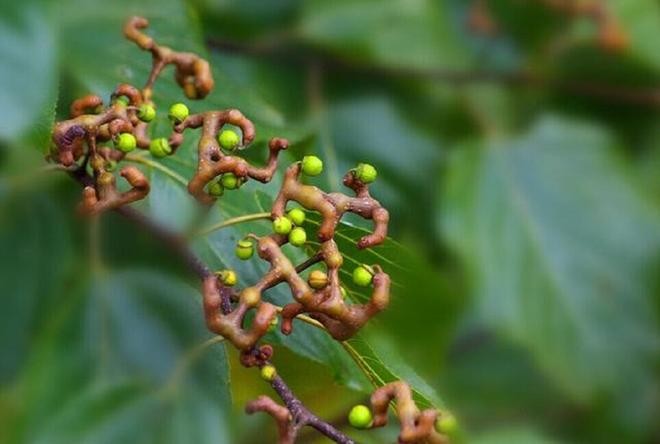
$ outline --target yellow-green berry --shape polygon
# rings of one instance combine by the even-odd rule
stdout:
[[[287,214],[287,216],[295,225],[300,226],[303,224],[306,218],[306,214],[305,213],[302,209],[298,208],[292,208]]]
[[[365,184],[371,183],[375,181],[377,177],[377,171],[374,166],[366,163],[359,163],[355,171],[356,178]]]
[[[269,382],[273,381],[277,375],[277,372],[275,367],[271,365],[266,365],[262,367],[260,372],[261,374],[262,379]]]
[[[275,331],[277,327],[279,322],[278,317],[274,317],[271,321],[270,323],[267,331],[270,332],[271,332]]]
[[[238,241],[236,249],[235,248],[235,253],[238,258],[242,260],[248,260],[253,256],[254,252],[254,246],[252,241],[247,239],[243,239]]]
[[[340,290],[342,299],[346,299],[348,294],[347,293],[346,289],[342,286],[340,286]]]
[[[302,172],[306,175],[311,176],[315,176],[320,175],[323,170],[323,163],[321,159],[316,156],[311,155],[309,156],[305,156],[302,161]]]
[[[162,158],[172,153],[172,151],[166,138],[158,138],[151,141],[150,145],[149,150],[152,155],[157,158]]]
[[[327,286],[328,282],[328,278],[327,274],[322,271],[318,270],[313,270],[308,277],[308,284],[313,288],[318,290],[323,288]]]
[[[116,98],[115,103],[120,105],[123,106],[128,106],[130,102],[130,100],[128,97],[124,96],[120,96]]]
[[[219,197],[223,195],[224,193],[224,188],[220,181],[215,181],[208,185],[208,193],[213,196],[215,197]]]
[[[304,245],[307,239],[306,231],[301,227],[296,227],[289,233],[288,240],[291,245],[298,247]]]
[[[228,270],[223,270],[219,272],[217,272],[217,274],[223,284],[224,285],[230,287],[236,285],[237,281],[237,276],[235,272],[235,271],[227,269]]]
[[[224,188],[231,190],[236,189],[240,186],[238,177],[235,174],[231,173],[226,173],[222,175],[221,179],[221,183]]]
[[[156,110],[154,106],[149,104],[144,104],[139,107],[138,113],[138,118],[142,121],[146,123],[153,121],[156,116]]]
[[[181,103],[176,103],[170,107],[169,111],[168,116],[172,121],[176,123],[180,123],[188,117],[189,113],[189,109],[185,104]]]
[[[133,134],[129,133],[122,133],[118,135],[115,141],[116,148],[123,152],[127,153],[132,151],[136,148],[137,144],[136,138]]]
[[[372,272],[364,266],[359,266],[354,269],[352,277],[355,284],[359,286],[365,287],[370,285],[372,281],[373,277]]]
[[[435,423],[435,427],[437,432],[442,434],[449,435],[455,433],[458,429],[458,422],[454,416],[450,413],[442,413],[437,419]]]
[[[367,406],[363,405],[355,405],[350,411],[348,416],[348,420],[351,426],[358,429],[367,429],[372,426],[373,418],[371,411]]]
[[[231,130],[224,130],[219,133],[218,138],[218,142],[222,148],[229,151],[233,151],[238,145],[240,141],[239,135],[235,132]]]
[[[272,225],[273,230],[275,233],[285,235],[290,233],[292,229],[292,225],[291,220],[284,216],[280,216],[273,220]]]

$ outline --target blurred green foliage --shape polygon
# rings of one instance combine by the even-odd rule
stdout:
[[[595,44],[593,27],[531,2],[495,0],[488,3],[501,31],[495,36],[478,35],[466,27],[470,1],[143,0],[139,1],[28,0],[0,5],[0,398],[0,443],[266,442],[261,427],[275,428],[267,416],[244,417],[242,403],[265,390],[255,375],[236,366],[236,354],[216,342],[197,352],[207,339],[196,284],[165,248],[116,215],[106,215],[97,228],[73,215],[80,189],[64,176],[42,170],[52,120],[64,117],[72,99],[90,92],[106,97],[118,82],[143,83],[150,68],[149,57],[121,38],[121,23],[132,13],[150,18],[152,35],[168,45],[205,54],[213,64],[217,88],[204,102],[188,102],[193,111],[236,106],[257,123],[257,138],[247,155],[258,162],[271,135],[292,140],[288,161],[312,152],[324,158],[326,173],[314,183],[339,190],[342,172],[364,160],[380,170],[373,192],[392,211],[392,241],[368,254],[350,246],[362,228],[346,225],[340,231],[348,268],[360,262],[380,263],[395,279],[392,306],[344,348],[302,322],[291,337],[272,334],[278,368],[311,407],[343,428],[350,404],[364,400],[374,378],[411,380],[422,402],[441,403],[457,414],[471,443],[613,442],[648,443],[660,440],[659,334],[660,296],[660,6],[656,0],[615,0],[607,2],[631,39],[624,53],[605,52]],[[175,157],[140,166],[151,176],[152,193],[136,207],[175,230],[200,222],[184,184],[196,165],[192,136]],[[235,267],[243,284],[255,280],[265,268],[258,260],[241,263],[231,255],[235,241],[248,231],[267,232],[268,223],[258,221],[230,227],[196,239],[193,246],[211,267]],[[203,223],[204,228],[236,216],[266,211],[280,181],[264,186],[252,183],[224,197]],[[155,100],[163,110],[183,97],[170,77],[157,84]],[[354,435],[362,442],[393,442],[396,431],[392,428]],[[162,111],[155,132],[165,134],[168,124]],[[271,296],[281,303],[291,296],[276,288]],[[356,288],[349,288],[352,299],[364,299]],[[310,432],[302,441],[317,442]]]

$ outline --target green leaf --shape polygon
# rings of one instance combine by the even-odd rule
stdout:
[[[474,288],[482,318],[530,349],[542,367],[572,395],[584,400],[601,390],[621,389],[635,380],[646,380],[658,351],[657,324],[651,305],[648,270],[660,244],[658,215],[620,165],[612,151],[614,141],[600,129],[547,117],[518,139],[496,141],[484,147],[476,146],[462,147],[451,165],[441,212],[442,229],[447,240],[464,259],[475,279]]]
[[[630,48],[628,52],[637,57],[652,64],[660,70],[660,54],[657,49],[656,41],[660,32],[660,5],[657,1],[651,0],[615,0],[608,3],[614,14],[620,21],[623,29],[630,41]]]
[[[299,30],[305,39],[316,45],[363,64],[370,64],[409,68],[460,67],[465,65],[466,55],[452,27],[449,8],[446,4],[427,0],[412,2],[397,0],[382,2],[375,0],[347,0],[328,2],[316,0],[304,3]]]
[[[15,140],[29,129],[33,130],[37,127],[43,127],[46,133],[50,131],[50,122],[47,117],[45,122],[40,121],[46,108],[52,111],[51,104],[55,101],[57,80],[56,63],[56,32],[48,13],[50,8],[39,1],[20,2],[21,7],[16,9],[13,5],[3,9],[0,23],[0,82],[3,86],[0,90],[0,139],[8,139]]]
[[[520,426],[518,427],[514,427],[502,428],[491,431],[475,436],[470,442],[481,444],[556,444],[560,442],[545,436],[532,428]]]

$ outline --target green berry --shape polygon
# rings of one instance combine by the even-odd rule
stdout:
[[[116,103],[123,106],[127,106],[130,104],[130,100],[128,97],[124,96],[119,96],[118,98],[117,96],[115,103]]]
[[[156,116],[156,110],[154,106],[149,104],[143,104],[138,111],[138,118],[142,121],[146,123],[153,121]]]
[[[117,166],[117,162],[114,160],[110,160],[105,163],[105,170],[111,172],[115,170]]]
[[[116,148],[125,153],[133,151],[137,147],[137,143],[136,139],[134,135],[129,133],[122,133],[116,138],[115,143]]]
[[[170,107],[168,116],[172,121],[176,123],[180,123],[188,117],[189,113],[189,109],[185,104],[181,103],[176,103]]]
[[[305,212],[299,208],[295,208],[290,210],[287,214],[287,216],[295,225],[300,226],[305,222],[306,216]]]
[[[277,373],[277,372],[274,366],[270,365],[266,365],[261,368],[261,377],[266,381],[271,382],[276,377]]]
[[[275,219],[272,223],[273,230],[275,233],[285,235],[290,233],[292,229],[292,225],[291,220],[284,216],[280,216]]]
[[[322,271],[318,270],[314,270],[309,274],[308,279],[308,284],[314,289],[321,289],[327,286],[328,282],[328,278],[327,274]]]
[[[158,138],[151,141],[149,149],[151,154],[155,157],[162,158],[172,153],[172,151],[166,138]]]
[[[277,317],[274,317],[271,321],[270,323],[267,331],[270,332],[271,332],[275,331],[278,325],[279,321]]]
[[[321,159],[316,156],[310,155],[312,156],[305,156],[302,161],[302,171],[305,175],[312,176],[316,176],[320,174],[323,170],[323,163]]]
[[[366,429],[371,427],[373,419],[373,415],[368,407],[363,405],[355,405],[350,411],[348,416],[348,420],[351,426],[358,429]]]
[[[231,130],[222,130],[218,136],[219,143],[222,148],[229,151],[233,151],[238,145],[240,141],[239,135],[235,132]]]
[[[372,281],[373,277],[372,273],[364,266],[359,266],[354,269],[352,277],[355,284],[359,286],[365,287],[370,285]]]
[[[237,246],[235,250],[235,253],[238,258],[242,260],[248,260],[253,256],[254,252],[254,247],[253,242],[247,239],[242,240],[238,241]]]
[[[208,185],[208,193],[213,196],[215,197],[219,197],[223,195],[224,193],[224,188],[221,182],[219,181],[215,181]]]
[[[365,184],[371,183],[375,181],[377,177],[377,170],[372,165],[364,163],[359,163],[355,171],[356,178]]]
[[[449,435],[455,433],[458,429],[458,422],[454,416],[450,413],[442,413],[437,419],[435,423],[435,427],[437,432],[442,434]]]
[[[223,187],[230,190],[237,189],[240,185],[238,177],[235,174],[231,173],[226,173],[222,175],[221,179],[221,183]]]
[[[289,234],[288,240],[291,245],[298,247],[304,245],[307,239],[306,231],[301,227],[297,227],[292,230]]]
[[[224,286],[231,287],[237,284],[237,276],[234,270],[223,270],[219,272],[217,272],[217,274]]]

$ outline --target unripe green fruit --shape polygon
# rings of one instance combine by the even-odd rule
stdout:
[[[248,260],[253,256],[254,252],[254,246],[252,241],[245,239],[238,241],[237,246],[235,250],[235,253],[238,258],[242,260]]]
[[[299,208],[295,208],[290,210],[287,214],[287,216],[295,225],[300,226],[305,222],[306,216],[305,212]]]
[[[327,274],[322,271],[318,270],[313,270],[308,277],[308,284],[313,288],[318,290],[323,288],[327,286],[328,282],[328,278]]]
[[[290,233],[292,229],[292,225],[291,220],[284,216],[280,216],[275,219],[272,223],[272,228],[275,233],[284,235]]]
[[[162,158],[172,153],[172,151],[166,138],[158,138],[151,141],[149,149],[151,155],[157,158]]]
[[[299,247],[305,244],[307,237],[305,230],[301,227],[297,227],[292,230],[289,234],[288,240],[291,245]]]
[[[309,156],[305,156],[302,161],[302,172],[306,175],[311,176],[315,176],[320,175],[323,170],[323,163],[321,159],[316,156],[311,155]]]
[[[181,103],[176,103],[170,107],[169,111],[168,116],[172,121],[176,123],[180,123],[188,117],[189,113],[189,109],[185,104]]]
[[[371,427],[373,419],[373,415],[368,407],[363,405],[355,405],[350,411],[348,416],[348,420],[351,426],[355,428],[362,429],[366,429]]]
[[[266,381],[270,382],[274,380],[277,374],[277,372],[274,366],[270,365],[266,365],[261,368],[260,374],[261,372],[261,377]]]
[[[111,172],[115,170],[117,166],[117,162],[114,160],[110,160],[105,163],[105,170]]]
[[[373,275],[365,266],[359,266],[354,269],[352,277],[355,284],[359,286],[365,287],[370,285],[373,279]]]
[[[274,317],[271,321],[270,323],[267,331],[270,332],[271,332],[275,331],[278,325],[279,321],[277,317]]]
[[[443,413],[436,419],[435,426],[436,431],[441,434],[450,435],[454,433],[458,430],[458,422],[454,416],[450,413]]]
[[[122,133],[116,138],[115,143],[116,148],[125,153],[131,152],[136,148],[137,144],[136,138],[133,134],[127,133]]]
[[[208,193],[213,196],[215,197],[219,197],[223,195],[224,193],[224,188],[220,181],[215,181],[208,185]]]
[[[128,97],[124,96],[118,96],[115,102],[120,105],[124,106],[128,106],[130,102],[130,100]]]
[[[238,177],[235,174],[231,173],[226,173],[222,175],[221,179],[221,183],[224,188],[231,190],[236,189],[240,186]]]
[[[237,284],[237,277],[236,273],[232,270],[223,270],[217,273],[217,274],[221,281],[225,286],[231,287]]]
[[[359,180],[365,184],[371,183],[375,181],[377,177],[377,170],[372,165],[365,163],[359,163],[355,171],[355,174],[358,180]]]
[[[153,121],[156,116],[156,110],[154,106],[149,104],[143,104],[138,111],[138,118],[142,121],[146,123]]]
[[[218,136],[218,142],[222,148],[229,151],[233,151],[238,145],[240,141],[239,135],[235,132],[231,130],[222,130]]]

